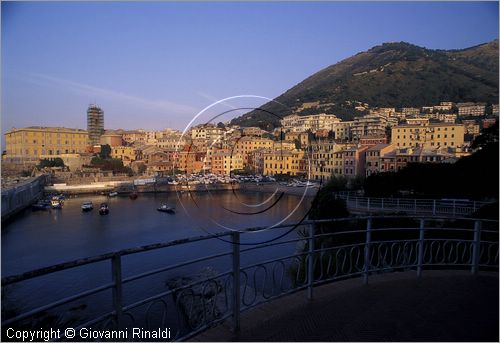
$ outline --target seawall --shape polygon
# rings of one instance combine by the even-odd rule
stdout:
[[[37,200],[43,195],[44,187],[47,182],[48,176],[46,175],[42,175],[30,180],[26,181],[11,188],[1,191],[1,221],[3,222],[27,207]]]

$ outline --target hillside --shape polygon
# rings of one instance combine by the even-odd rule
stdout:
[[[441,101],[466,102],[466,101],[498,103],[499,48],[498,39],[488,43],[461,50],[431,50],[403,42],[397,43],[386,43],[357,54],[312,75],[275,99],[286,106],[270,102],[260,107],[281,117],[295,112],[301,115],[324,113],[335,114],[345,120],[364,114],[354,108],[359,104],[366,103],[373,107],[408,107],[438,104]],[[261,111],[253,111],[231,121],[232,123],[247,126],[258,126],[268,129],[279,125],[277,118]]]

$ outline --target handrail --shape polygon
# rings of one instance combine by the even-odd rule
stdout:
[[[185,244],[232,235],[228,232],[221,232],[203,236],[198,236],[151,244],[132,248],[128,248],[104,254],[69,261],[33,270],[19,274],[3,277],[0,285],[5,286],[14,283],[64,270],[70,269],[88,264],[105,261],[117,255],[124,256],[149,251]],[[450,217],[442,216],[434,216],[430,218],[428,216],[420,215],[409,217],[399,215],[387,216],[361,216],[342,218],[337,218],[314,220],[304,220],[302,223],[281,225],[273,227],[273,229],[291,228],[295,226],[305,226],[313,224],[318,224],[351,221],[362,221],[370,218],[375,219],[411,219],[415,220],[424,218],[430,220],[450,220]],[[266,229],[266,227],[252,227],[240,233],[249,233]],[[459,220],[473,221],[478,220],[477,218],[459,218]],[[496,220],[490,219],[479,219],[483,222],[497,222]],[[419,228],[400,228],[403,229],[416,230]],[[346,231],[346,233],[356,233],[356,231]],[[357,232],[365,232],[365,230],[357,230]],[[243,249],[242,252],[246,251],[248,249]]]
[[[137,316],[146,307],[144,318],[149,324],[154,306],[160,307],[161,319],[168,315],[167,308],[172,301],[177,314],[178,329],[173,339],[180,340],[231,317],[236,330],[239,326],[239,313],[262,303],[307,288],[308,297],[312,299],[314,287],[324,283],[345,278],[362,276],[367,283],[371,274],[399,268],[416,269],[419,278],[425,268],[450,267],[470,268],[473,274],[484,268],[498,269],[498,231],[481,227],[488,223],[499,223],[495,220],[468,218],[452,218],[445,216],[418,216],[414,217],[400,216],[367,216],[305,221],[299,223],[277,226],[276,228],[308,227],[309,236],[274,241],[240,249],[240,236],[250,232],[259,231],[261,227],[248,229],[242,232],[222,232],[211,235],[187,238],[126,249],[87,258],[79,259],[15,275],[2,278],[2,286],[15,284],[38,277],[103,261],[110,261],[113,282],[71,295],[4,320],[1,325],[9,325],[19,323],[43,312],[108,289],[113,291],[113,311],[89,320],[85,319],[84,324],[123,327],[124,320],[138,321]],[[232,251],[225,250],[174,264],[163,266],[123,278],[121,263],[122,257],[154,250],[221,238],[231,236],[230,240],[221,240],[226,244],[232,244]],[[123,301],[123,287],[134,281],[157,274],[224,257],[232,257],[232,268],[228,271],[216,273],[176,285],[128,304]],[[239,265],[242,254],[259,249],[264,249],[295,242],[305,242],[304,249],[274,257],[250,261],[245,265]],[[315,232],[318,227],[327,228],[327,223],[343,223],[347,226],[340,231],[323,233]],[[412,227],[386,227],[395,219],[402,219],[416,222]],[[435,223],[446,221],[447,227],[434,227]],[[419,232],[418,236],[408,235],[409,231]],[[398,233],[397,238],[391,238],[391,231]],[[327,239],[332,236],[341,237],[333,241]],[[430,235],[429,232],[443,232],[438,235]],[[383,237],[377,237],[376,232],[383,233]],[[388,220],[379,228],[381,220]]]
[[[431,199],[409,198],[395,198],[369,197],[354,195],[342,192],[336,192],[334,196],[345,201],[348,209],[371,213],[372,212],[394,212],[418,214],[432,214],[433,216],[445,214],[452,217],[462,217],[466,215],[474,213],[483,206],[493,203],[486,201],[479,201],[464,199]]]

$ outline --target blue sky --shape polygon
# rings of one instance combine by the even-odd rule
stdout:
[[[252,94],[274,98],[315,72],[359,52],[388,41],[404,41],[434,49],[459,49],[498,39],[498,2],[345,3],[341,2],[293,3],[228,3],[112,2],[66,3],[2,2],[2,89],[1,116],[2,132],[10,128],[36,125],[86,128],[86,109],[89,103],[97,102],[105,111],[105,128],[131,128],[162,129],[166,127],[183,128],[197,112],[215,100],[241,94]]]

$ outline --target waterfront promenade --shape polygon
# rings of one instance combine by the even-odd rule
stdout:
[[[315,288],[312,300],[308,300],[305,290],[257,307],[243,314],[241,318],[241,331],[237,334],[233,334],[228,323],[213,328],[193,338],[192,341],[499,341],[498,273],[484,273],[474,276],[467,271],[425,271],[421,279],[417,279],[414,272],[393,273],[371,277],[368,285],[363,285],[360,277]]]

